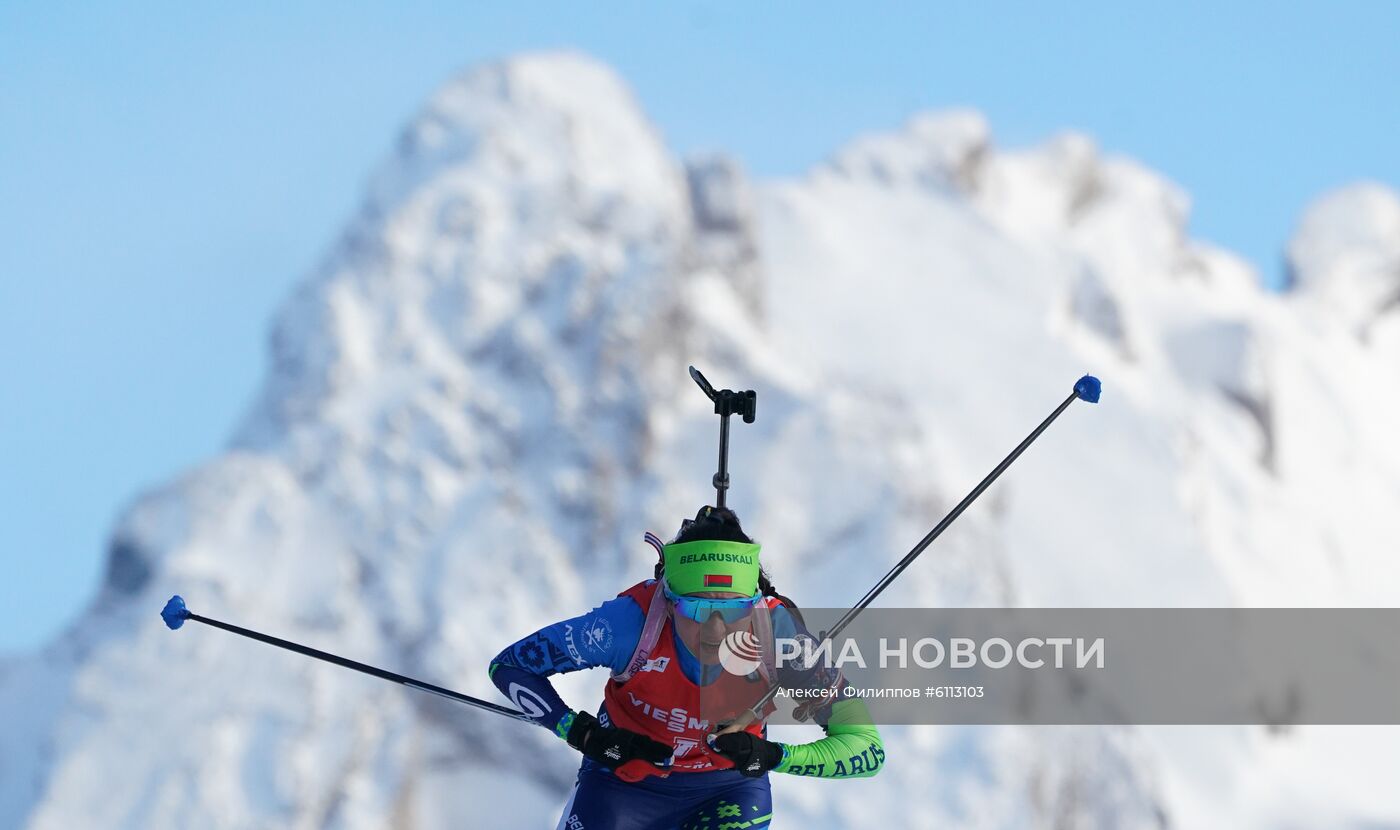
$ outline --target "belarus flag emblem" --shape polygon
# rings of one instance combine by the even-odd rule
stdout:
[[[733,580],[731,575],[715,574],[706,574],[704,577],[704,586],[708,588],[713,587],[732,587]]]

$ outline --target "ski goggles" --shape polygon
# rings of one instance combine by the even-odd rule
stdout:
[[[717,599],[674,594],[669,588],[665,588],[665,595],[679,614],[698,623],[707,623],[713,614],[718,613],[726,624],[732,624],[746,618],[762,600],[763,596],[760,592],[745,598]]]

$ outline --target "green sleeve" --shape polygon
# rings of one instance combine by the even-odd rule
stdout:
[[[773,771],[797,775],[831,778],[848,778],[869,777],[877,774],[884,763],[885,757],[882,740],[865,703],[859,697],[839,700],[832,705],[831,716],[825,727],[827,737],[805,744],[782,744],[785,758]]]

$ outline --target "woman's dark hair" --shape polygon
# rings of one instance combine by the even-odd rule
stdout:
[[[743,531],[738,515],[728,507],[719,508],[707,506],[701,509],[693,520],[688,519],[683,522],[680,529],[669,544],[675,544],[703,540],[731,541],[749,544],[756,543]],[[796,616],[801,624],[806,626],[800,611],[793,601],[776,591],[766,570],[760,564],[759,585],[761,594],[776,598]],[[659,560],[655,568],[655,578],[659,580],[663,575],[664,563]]]

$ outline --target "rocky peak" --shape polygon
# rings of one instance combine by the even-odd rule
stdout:
[[[981,166],[990,149],[991,137],[990,128],[981,113],[970,109],[922,113],[911,118],[900,130],[869,135],[855,140],[834,156],[828,165],[831,170],[846,176],[871,179],[884,184],[910,184],[937,189],[960,191],[974,191],[979,183]]]
[[[1323,309],[1362,339],[1368,339],[1377,328],[1394,329],[1400,308],[1400,194],[1378,183],[1360,183],[1332,192],[1313,204],[1305,213],[1287,249],[1290,287],[1299,299]]]

